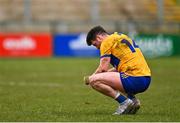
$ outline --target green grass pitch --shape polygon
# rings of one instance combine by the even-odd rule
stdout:
[[[83,76],[91,73],[95,70],[99,63],[99,58],[61,58],[39,59],[0,59],[0,121],[45,121],[49,122],[54,121],[76,121],[80,122],[93,121],[97,122],[100,121],[104,122],[106,121],[110,122],[114,121],[118,122],[131,121],[135,122],[138,121],[180,121],[180,57],[167,57],[165,58],[149,59],[148,63],[152,71],[152,82],[149,89],[144,93],[136,95],[141,100],[142,106],[136,115],[113,116],[111,115],[115,110],[118,104],[110,98],[106,97],[86,86],[83,82]]]

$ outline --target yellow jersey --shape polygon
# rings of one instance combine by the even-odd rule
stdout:
[[[128,75],[133,76],[151,76],[151,74],[150,70],[142,53],[140,49],[131,38],[124,34],[118,34],[116,31],[115,33],[109,36],[103,40],[101,44],[100,49],[101,58],[104,57],[111,57],[111,64],[115,67],[118,72],[123,72]]]

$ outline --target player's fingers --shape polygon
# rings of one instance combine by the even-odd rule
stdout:
[[[88,85],[89,83],[89,76],[85,76],[84,79],[85,84]]]

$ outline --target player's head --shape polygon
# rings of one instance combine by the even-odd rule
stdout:
[[[87,35],[86,40],[88,46],[92,45],[99,49],[100,48],[101,40],[102,42],[102,37],[103,35],[107,35],[108,34],[101,26],[98,26],[94,27],[89,31]]]

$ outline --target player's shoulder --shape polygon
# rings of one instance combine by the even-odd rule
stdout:
[[[113,32],[115,33],[111,34],[111,37],[114,39],[118,39],[116,40],[129,38],[126,34],[123,33]]]
[[[106,46],[106,45],[110,46],[117,42],[118,41],[122,39],[127,39],[128,37],[128,36],[122,33],[115,32],[111,34],[105,39],[104,40],[102,43],[102,46]]]
[[[132,39],[127,35],[122,33],[118,35],[120,36],[119,37],[120,41],[126,40],[127,41],[132,42]]]

